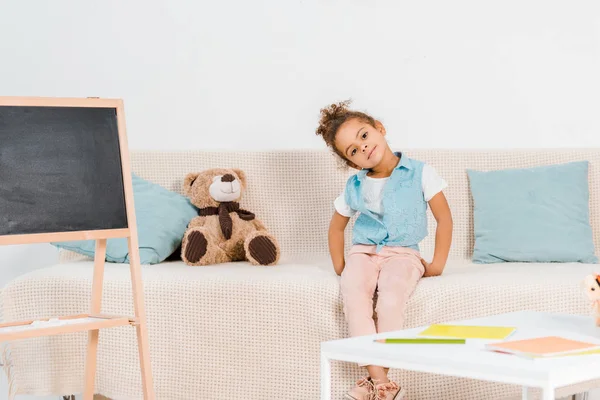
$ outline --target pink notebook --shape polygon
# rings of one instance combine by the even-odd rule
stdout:
[[[485,347],[489,350],[506,353],[520,355],[528,357],[548,357],[564,355],[587,350],[600,349],[600,344],[579,341],[553,336],[511,341],[488,344]]]

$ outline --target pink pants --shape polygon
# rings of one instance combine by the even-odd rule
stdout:
[[[345,267],[341,275],[341,291],[343,299],[345,316],[348,324],[350,336],[360,336],[403,329],[404,316],[407,302],[424,272],[424,268],[420,260],[420,253],[410,248],[385,246],[376,254],[376,246],[360,245],[354,245],[347,256]],[[377,329],[373,317],[373,299],[376,287],[378,296],[376,308],[377,318]]]

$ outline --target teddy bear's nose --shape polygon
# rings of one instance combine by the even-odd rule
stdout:
[[[226,174],[222,176],[221,179],[222,182],[232,182],[236,179],[235,178],[232,174]]]

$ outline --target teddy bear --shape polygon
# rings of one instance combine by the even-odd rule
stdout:
[[[184,177],[183,192],[199,210],[199,215],[191,220],[188,225],[181,244],[181,256],[184,262],[192,267],[236,261],[248,261],[252,264],[268,266],[277,264],[280,257],[280,249],[277,240],[267,230],[261,221],[251,212],[240,208],[239,202],[247,186],[246,174],[240,169],[231,169],[213,168],[197,173],[189,173]]]
[[[585,277],[582,284],[584,289],[584,291],[588,298],[592,302],[593,314],[594,312],[595,322],[596,326],[600,326],[600,275],[596,274],[590,274]]]

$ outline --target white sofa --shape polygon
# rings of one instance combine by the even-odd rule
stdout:
[[[157,399],[257,400],[270,399],[319,399],[319,342],[347,336],[337,279],[329,260],[327,234],[333,200],[343,187],[348,174],[328,151],[285,151],[253,152],[132,152],[133,169],[138,175],[179,193],[184,174],[214,166],[244,168],[250,185],[241,206],[256,213],[279,239],[283,254],[280,266],[256,267],[243,263],[191,268],[179,261],[142,267],[150,338],[151,358]],[[590,315],[590,307],[579,286],[584,275],[600,269],[595,265],[574,264],[511,264],[475,265],[469,260],[474,246],[472,203],[465,168],[488,169],[524,167],[579,160],[590,160],[591,217],[596,247],[600,250],[600,150],[557,149],[553,150],[406,150],[407,155],[431,163],[449,183],[446,193],[454,216],[454,237],[450,258],[443,276],[423,279],[409,302],[406,327],[527,309]],[[1,294],[3,318],[11,321],[88,311],[92,272],[91,260],[69,253],[61,253],[61,263],[20,276],[5,286]],[[82,393],[86,336],[79,333],[12,343],[4,357],[14,393],[41,394]],[[97,392],[112,399],[142,399],[135,333],[130,327],[106,329],[100,334]],[[514,386],[393,370],[390,374],[408,387],[409,399],[442,399],[447,400],[520,398],[520,389]],[[128,265],[106,264],[103,312],[118,314],[132,314]],[[364,371],[353,364],[337,363],[333,367],[334,399],[338,399]],[[430,235],[422,245],[422,253],[429,258],[433,250],[435,226],[430,214]],[[561,396],[600,386],[600,381],[559,390]],[[351,224],[346,233],[349,245]]]

